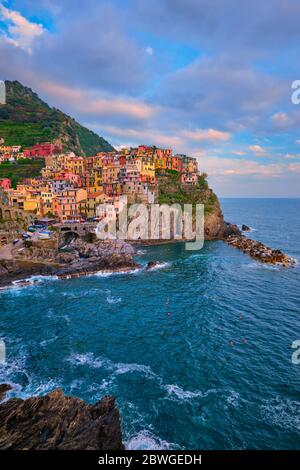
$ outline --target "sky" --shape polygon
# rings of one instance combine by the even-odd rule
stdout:
[[[210,184],[220,197],[300,197],[300,105],[292,103],[292,83],[300,78],[300,0],[294,0],[188,0],[0,0],[0,80],[17,80],[33,89],[47,102],[76,118],[79,122],[101,135],[117,148],[145,144],[171,148],[177,153],[184,153],[198,158],[200,171],[208,173]]]

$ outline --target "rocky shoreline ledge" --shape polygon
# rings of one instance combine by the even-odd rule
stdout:
[[[258,241],[249,238],[244,235],[240,232],[240,233],[230,235],[226,238],[226,242],[231,246],[239,249],[257,261],[266,264],[275,265],[279,265],[283,267],[293,267],[296,263],[294,259],[285,254],[280,250],[271,248]]]
[[[57,389],[41,397],[31,397],[27,399],[12,398],[0,404],[0,450],[123,450],[122,436],[119,412],[115,405],[115,398],[111,396],[106,396],[93,405],[87,404],[81,399],[65,395],[61,389]],[[10,385],[2,384],[0,388],[0,400],[4,399],[6,393],[11,389]]]
[[[97,241],[92,244],[79,239],[70,245],[62,249],[57,246],[47,246],[46,242],[27,245],[21,244],[11,250],[10,256],[5,259],[0,259],[0,288],[16,285],[20,286],[35,283],[27,279],[33,276],[55,276],[61,279],[66,279],[77,278],[102,272],[126,272],[131,271],[141,266],[133,260],[135,249],[130,245],[122,240],[108,241]]]
[[[72,279],[99,273],[128,272],[143,267],[134,260],[137,246],[151,246],[172,243],[179,243],[183,241],[158,240],[138,241],[128,243],[122,240],[97,240],[91,243],[79,238],[64,246],[61,246],[61,240],[55,238],[50,241],[25,242],[21,241],[15,246],[7,245],[0,253],[0,289],[16,286],[21,287],[39,282],[31,278],[35,276],[55,276],[61,279]],[[218,223],[214,222],[214,237],[212,238],[212,228],[210,228],[208,239],[205,231],[205,239],[224,240],[231,246],[239,249],[261,263],[277,265],[284,267],[291,267],[295,265],[295,261],[280,250],[269,248],[262,243],[246,237],[237,225],[227,223],[218,216]],[[244,225],[244,231],[250,231],[249,227]]]

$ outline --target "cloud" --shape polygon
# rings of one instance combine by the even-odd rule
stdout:
[[[153,48],[151,47],[147,47],[146,50],[145,50],[148,55],[152,56],[154,52]]]
[[[123,140],[125,138],[131,141],[134,145],[143,143],[149,145],[153,144],[159,146],[166,147],[170,147],[174,149],[177,147],[182,147],[183,143],[182,139],[176,135],[170,135],[162,133],[155,129],[149,129],[121,128],[110,126],[104,126],[104,129],[107,134],[114,136]]]
[[[293,163],[288,165],[288,170],[294,173],[300,173],[300,163]]]
[[[142,0],[134,0],[134,10],[137,26],[150,31],[156,30],[161,36],[177,41],[181,40],[211,51],[216,49],[229,50],[231,55],[242,53],[252,57],[266,57],[266,53],[274,55],[276,51],[291,43],[295,44],[300,37],[299,25],[298,21],[300,9],[299,0],[275,0],[253,1],[245,3],[238,0],[180,0],[153,0],[149,3]]]
[[[221,141],[226,141],[230,139],[230,133],[213,129],[198,129],[194,130],[184,130],[181,132],[182,136],[183,136],[189,139],[197,141],[214,141],[212,142]]]
[[[283,159],[289,160],[293,160],[300,159],[300,154],[292,154],[288,153],[283,155]]]
[[[264,157],[268,155],[266,150],[260,145],[251,145],[250,144],[249,149],[255,156],[260,157]]]
[[[272,116],[272,120],[276,123],[284,124],[288,122],[289,121],[289,117],[288,117],[287,113],[283,112],[277,112]]]
[[[261,129],[261,121],[268,119],[271,109],[279,105],[286,95],[286,83],[282,80],[266,73],[259,72],[242,62],[222,57],[216,58],[203,58],[197,59],[192,63],[170,75],[163,81],[154,98],[160,103],[173,109],[173,119],[177,117],[188,120],[193,126],[200,125],[204,128],[217,126],[230,131],[249,129]]]
[[[7,22],[7,34],[4,33],[3,39],[17,47],[19,47],[29,53],[32,53],[32,46],[33,42],[36,38],[41,36],[45,31],[45,30],[42,24],[35,23],[28,20],[18,12],[7,8],[2,4],[0,4],[0,15],[3,20]]]
[[[136,99],[112,96],[101,96],[101,94],[83,89],[75,88],[71,88],[59,83],[48,81],[42,81],[40,84],[40,89],[49,96],[55,97],[55,99],[69,105],[67,106],[78,113],[90,116],[92,115],[101,116],[122,115],[141,120],[149,119],[153,115],[158,112],[159,108],[157,107],[148,105]]]
[[[260,164],[254,161],[243,160],[242,162],[239,160],[235,159],[207,156],[199,160],[202,167],[209,175],[214,177],[235,176],[251,176],[275,178],[282,176],[285,168],[284,164]]]
[[[30,68],[31,73],[51,81],[56,81],[69,86],[78,86],[104,90],[114,93],[137,95],[150,77],[152,72],[144,70],[145,53],[143,46],[126,33],[124,19],[120,13],[120,9],[112,3],[101,3],[91,0],[86,0],[83,8],[82,2],[62,0],[59,6],[59,13],[53,16],[55,27],[48,30],[43,29],[44,34],[41,34],[41,26],[31,22],[19,13],[13,12],[23,25],[22,35],[15,32],[10,42],[23,48],[32,52],[30,62],[26,62],[26,58],[20,59],[20,63],[15,65],[14,71],[15,77],[21,80],[22,74],[27,74]],[[10,63],[12,51],[6,37],[6,49],[2,43],[1,68],[5,71],[11,69]],[[34,48],[32,40],[40,33],[39,40],[34,42]],[[26,34],[27,28],[30,33]]]

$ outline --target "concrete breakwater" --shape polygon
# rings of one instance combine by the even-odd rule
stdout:
[[[295,260],[284,253],[280,250],[271,248],[258,241],[248,238],[241,234],[237,235],[229,235],[226,239],[227,243],[231,246],[239,249],[253,258],[258,261],[262,263],[274,265],[280,265],[284,267],[290,267],[295,265]]]

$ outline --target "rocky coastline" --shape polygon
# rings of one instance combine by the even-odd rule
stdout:
[[[231,234],[226,238],[226,242],[231,246],[235,248],[239,249],[244,253],[248,255],[255,260],[264,264],[277,265],[284,267],[291,267],[295,265],[295,260],[284,253],[280,250],[271,248],[258,241],[251,239],[247,237],[241,233]]]
[[[62,389],[57,389],[41,397],[31,397],[27,399],[11,398],[0,403],[0,450],[124,450],[119,412],[115,404],[115,398],[111,396],[106,396],[93,405],[87,404],[81,399],[64,395]],[[10,385],[2,384],[0,388],[0,400],[4,399],[7,392],[11,389]]]
[[[33,276],[55,276],[62,279],[67,279],[76,278],[101,272],[125,272],[139,268],[141,266],[134,261],[133,257],[135,250],[133,246],[121,240],[107,241],[102,241],[98,240],[93,243],[89,243],[77,238],[71,245],[59,248],[58,243],[48,244],[44,242],[38,242],[30,244],[21,244],[10,251],[10,256],[5,259],[0,259],[0,288],[16,285],[20,286],[34,283],[35,282],[27,279]]]
[[[50,244],[39,242],[29,244],[21,242],[9,252],[9,256],[2,258],[0,253],[0,289],[12,286],[21,287],[35,283],[34,276],[55,276],[61,279],[71,279],[99,273],[129,272],[142,267],[134,259],[137,246],[152,246],[170,243],[170,240],[151,240],[128,243],[122,240],[97,240],[93,243],[89,243],[81,239],[77,239],[72,243],[63,247],[59,247],[59,243],[52,240]],[[257,261],[265,264],[278,265],[285,267],[291,267],[295,265],[295,261],[280,250],[270,248],[262,243],[245,236],[238,226],[223,221],[221,212],[213,223],[210,218],[209,231],[206,224],[205,240],[223,240],[233,247],[237,248]],[[249,227],[244,226],[244,231],[250,231]]]

